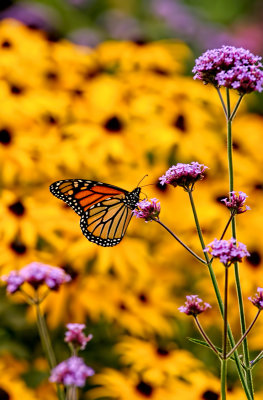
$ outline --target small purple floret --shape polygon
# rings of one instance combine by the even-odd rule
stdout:
[[[250,209],[251,208],[243,203],[245,203],[248,196],[243,192],[241,191],[237,192],[233,191],[231,193],[230,191],[230,195],[229,199],[227,198],[221,200],[232,213],[237,214],[243,213]]]
[[[93,336],[90,334],[86,337],[83,331],[86,327],[85,324],[71,323],[70,323],[66,325],[68,330],[66,331],[65,336],[65,342],[71,343],[74,347],[80,348],[81,350],[85,349],[87,343],[91,340]]]
[[[136,204],[136,209],[133,210],[133,214],[138,218],[143,218],[147,222],[156,219],[158,219],[160,212],[160,203],[158,199],[154,198],[150,199],[145,199],[141,201]]]
[[[204,250],[204,252],[209,252],[214,258],[219,258],[222,263],[228,268],[232,263],[237,262],[242,262],[242,258],[250,255],[245,244],[238,242],[233,238],[229,240],[220,240],[214,239],[214,241],[209,244]]]
[[[203,300],[201,299],[196,295],[188,295],[190,296],[186,296],[187,301],[186,299],[185,305],[178,308],[179,311],[186,314],[187,315],[191,315],[195,317],[196,316],[201,313],[205,311],[209,308],[211,308],[211,305],[208,303],[203,303]]]
[[[57,365],[56,367],[52,369],[50,378],[48,379],[52,382],[56,383],[60,383],[66,386],[73,385],[79,387],[84,387],[87,377],[94,375],[94,370],[90,367],[85,364],[82,358],[73,356]]]
[[[162,185],[166,184],[170,184],[174,186],[174,187],[179,186],[183,187],[186,191],[192,190],[194,185],[196,181],[204,179],[204,171],[209,168],[204,165],[197,162],[192,162],[188,164],[179,163],[169,168],[163,176],[159,178],[160,182]]]
[[[222,46],[221,48],[209,50],[202,54],[196,61],[193,71],[195,73],[194,78],[195,79],[201,80],[206,84],[210,83],[217,87],[223,86],[232,89],[236,89],[241,94],[249,93],[255,91],[261,92],[263,89],[263,72],[262,68],[261,57],[255,55],[243,48],[238,48],[231,46]]]
[[[24,282],[24,279],[19,275],[18,271],[11,271],[9,275],[2,276],[1,279],[5,282],[7,283],[7,292],[11,294],[12,294],[18,291],[20,287]]]
[[[250,297],[248,298],[252,303],[255,306],[260,310],[263,310],[263,288],[258,287],[257,290],[258,294],[257,292],[254,297]]]

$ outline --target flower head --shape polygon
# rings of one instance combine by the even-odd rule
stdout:
[[[263,75],[261,57],[256,56],[247,50],[230,46],[223,46],[218,49],[209,50],[202,54],[196,61],[193,71],[195,73],[194,78],[201,80],[206,84],[210,83],[217,87],[222,86],[238,90],[242,94],[249,93],[253,91],[257,91],[261,92],[263,89]]]
[[[232,213],[238,214],[246,212],[248,210],[250,210],[250,207],[246,205],[245,207],[244,203],[245,203],[248,196],[243,192],[242,191],[238,192],[233,191],[229,193],[231,194],[230,195],[229,199],[227,198],[221,200]]]
[[[222,263],[227,267],[231,264],[237,261],[242,263],[242,258],[251,254],[247,250],[246,245],[236,241],[233,237],[229,240],[220,240],[214,239],[214,241],[209,244],[203,251],[210,253],[214,258],[219,258]]]
[[[37,262],[33,262],[26,266],[19,271],[21,277],[35,288],[39,287],[40,285],[45,284],[52,290],[58,290],[61,284],[71,281],[71,277],[67,274],[66,274],[62,268],[50,266],[51,265],[44,264]]]
[[[56,367],[52,369],[50,378],[48,379],[52,382],[56,383],[60,383],[67,386],[72,385],[79,387],[84,387],[86,380],[86,378],[92,376],[94,373],[93,369],[88,366],[84,363],[83,359],[75,356],[73,356],[57,365]]]
[[[55,267],[37,262],[33,262],[18,271],[11,271],[9,275],[1,277],[3,281],[7,282],[7,291],[10,293],[14,293],[19,290],[21,285],[26,282],[36,289],[41,285],[45,284],[52,290],[59,290],[60,285],[71,280],[70,275],[66,274],[62,268]]]
[[[257,290],[258,294],[257,292],[254,297],[249,297],[248,299],[253,303],[251,304],[255,305],[258,309],[263,310],[263,288],[258,287]]]
[[[154,198],[150,199],[145,199],[141,201],[136,204],[136,209],[133,210],[133,214],[138,218],[144,218],[146,222],[153,220],[159,217],[160,211],[160,203],[158,199]]]
[[[92,335],[90,334],[86,337],[84,333],[83,334],[83,329],[85,329],[85,324],[71,323],[70,323],[66,325],[68,330],[66,331],[65,336],[65,341],[72,344],[74,347],[78,347],[82,350],[85,348],[87,343],[92,339]]]
[[[188,295],[190,296],[186,296],[187,301],[186,299],[185,305],[178,308],[179,311],[186,314],[186,315],[190,315],[195,316],[205,311],[209,308],[211,308],[211,304],[207,303],[200,304],[204,301],[201,299],[196,295]]]
[[[194,185],[196,181],[204,179],[204,172],[208,167],[204,166],[204,165],[197,162],[192,162],[188,164],[179,163],[167,170],[163,176],[159,178],[160,182],[162,185],[166,184],[170,184],[174,186],[174,187],[179,186],[183,187],[187,191],[192,190]]]

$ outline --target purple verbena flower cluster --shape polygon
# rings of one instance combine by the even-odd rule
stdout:
[[[251,304],[255,305],[258,309],[263,310],[263,288],[258,287],[257,290],[258,294],[257,292],[254,297],[249,297],[248,299],[253,303]]]
[[[233,262],[242,262],[242,258],[251,254],[248,252],[245,244],[238,242],[233,238],[229,240],[220,240],[216,239],[207,246],[203,251],[210,253],[214,258],[219,258],[222,263],[226,266],[230,266]]]
[[[94,374],[94,370],[90,367],[85,364],[82,358],[73,356],[65,360],[52,369],[50,378],[48,379],[52,382],[56,383],[60,383],[66,386],[75,385],[73,386],[82,387],[85,385],[86,379]]]
[[[154,198],[150,199],[145,199],[141,201],[136,204],[136,209],[133,210],[133,214],[138,218],[143,218],[147,222],[156,219],[158,219],[160,212],[160,204],[158,199]]]
[[[241,94],[249,93],[255,91],[261,92],[263,89],[263,66],[260,61],[262,57],[256,56],[249,51],[242,48],[238,48],[231,46],[222,46],[221,48],[209,50],[202,54],[197,60],[193,69],[194,79],[198,79],[203,81],[206,84],[210,83],[217,87],[223,86],[231,89],[236,89]]]
[[[192,190],[194,185],[196,181],[204,179],[204,172],[208,167],[198,163],[199,162],[192,162],[188,164],[179,163],[169,168],[163,176],[159,178],[160,182],[162,185],[166,184],[170,184],[174,186],[174,187],[179,186],[183,187],[186,191]]]
[[[90,333],[87,337],[83,332],[86,326],[84,325],[86,324],[70,323],[66,325],[67,329],[68,329],[65,333],[65,342],[70,343],[75,347],[80,348],[81,350],[85,349],[87,343],[91,340],[93,336]]]
[[[245,203],[248,196],[243,192],[241,191],[237,192],[234,191],[230,192],[230,196],[229,199],[227,198],[221,200],[232,213],[238,214],[246,212],[248,210],[250,210],[250,207],[244,204]]]
[[[9,275],[2,276],[2,280],[7,283],[7,292],[11,294],[19,290],[22,284],[26,282],[28,283],[35,289],[44,284],[51,290],[58,290],[61,284],[71,281],[70,275],[66,274],[62,268],[52,266],[38,262],[33,262],[18,271],[11,271]]]
[[[208,303],[203,303],[203,300],[201,299],[196,295],[188,295],[190,296],[186,296],[187,301],[186,299],[185,305],[178,308],[179,311],[186,314],[187,315],[191,315],[195,317],[197,315],[205,311],[209,308],[211,308],[211,305]]]

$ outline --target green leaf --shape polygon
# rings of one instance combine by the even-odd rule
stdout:
[[[193,338],[188,337],[188,340],[192,342],[206,347],[210,349],[212,348],[204,341],[199,339]],[[216,346],[215,346],[217,350],[221,353],[222,351],[222,349]]]

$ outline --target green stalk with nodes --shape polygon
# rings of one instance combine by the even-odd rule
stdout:
[[[211,84],[215,87],[219,97],[227,123],[227,153],[229,184],[229,199],[222,200],[230,211],[230,216],[219,240],[216,239],[206,247],[198,217],[192,193],[196,182],[204,177],[203,172],[207,167],[197,162],[186,164],[179,163],[171,168],[160,178],[161,184],[169,184],[175,187],[180,186],[188,193],[201,246],[204,253],[204,259],[198,255],[178,238],[159,218],[160,207],[155,199],[138,203],[134,214],[138,217],[143,218],[147,221],[154,220],[164,228],[188,251],[200,262],[208,267],[223,323],[222,348],[216,347],[203,329],[197,316],[211,306],[206,303],[202,304],[202,300],[195,295],[187,296],[186,304],[178,309],[182,312],[194,317],[196,325],[205,342],[195,341],[210,348],[217,356],[221,362],[221,399],[226,400],[227,390],[227,362],[229,358],[235,361],[239,377],[248,400],[254,400],[254,393],[251,366],[263,358],[263,351],[256,357],[254,361],[250,362],[247,336],[254,325],[263,307],[263,289],[258,287],[258,294],[253,298],[248,298],[258,309],[257,315],[246,330],[246,325],[241,285],[238,263],[242,261],[242,258],[249,255],[245,245],[237,241],[235,216],[248,210],[249,206],[243,206],[247,196],[244,192],[234,192],[234,178],[232,134],[232,124],[242,100],[245,94],[263,90],[263,66],[260,61],[261,57],[255,56],[247,50],[230,46],[222,46],[222,48],[209,50],[197,59],[193,70],[195,74],[194,78],[200,80],[205,84]],[[241,327],[241,337],[236,343],[228,321],[228,294],[229,268],[233,263]],[[219,258],[225,269],[224,294],[222,298],[212,264],[215,258]],[[230,100],[230,89],[234,89],[239,93],[239,97],[232,111]],[[232,238],[228,241],[223,239],[231,224]],[[241,343],[243,348],[242,362],[237,350]],[[220,88],[226,87],[226,99],[224,100]],[[228,340],[231,348],[228,352]]]

